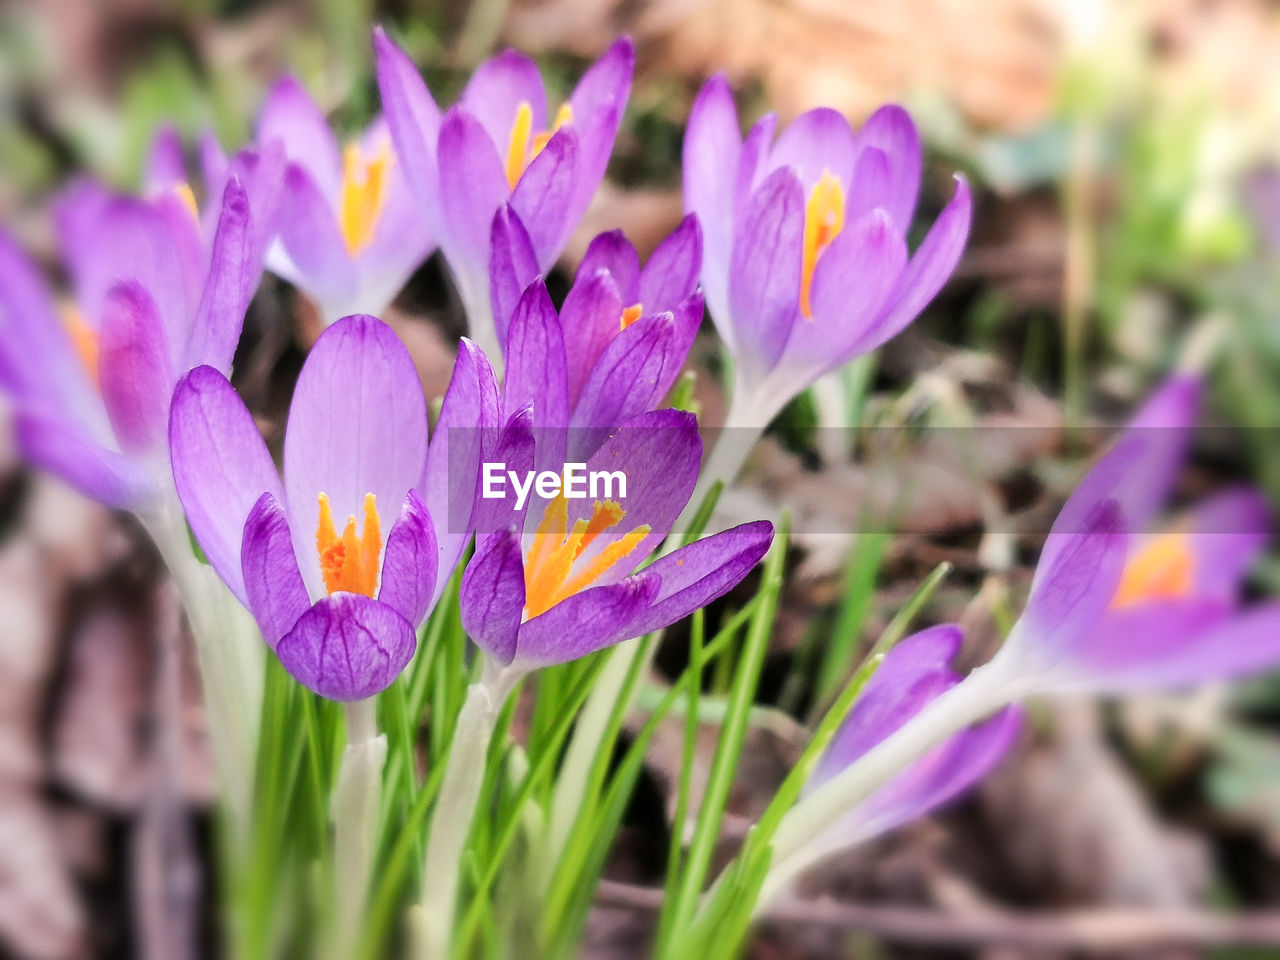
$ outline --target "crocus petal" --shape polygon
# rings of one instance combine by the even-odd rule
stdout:
[[[427,446],[427,423],[425,401],[414,364],[406,348],[391,329],[375,317],[356,315],[340,320],[325,331],[315,343],[297,381],[287,423],[283,453],[287,508],[303,575],[314,597],[323,595],[315,537],[319,493],[327,494],[335,520],[362,516],[365,494],[373,493],[380,510],[396,509],[422,478]]]
[[[246,192],[234,176],[227,184],[223,197],[222,209],[213,243],[208,275],[200,304],[186,349],[186,367],[208,365],[228,376],[243,326],[244,317],[258,280],[259,265],[254,262],[255,232]]]
[[[641,299],[639,278],[641,273],[638,252],[621,230],[613,230],[598,235],[591,241],[575,275],[574,286],[604,271],[610,274],[621,296],[629,305]]]
[[[416,646],[416,634],[410,623],[390,606],[359,594],[336,593],[321,600],[304,613],[291,632],[280,640],[276,652],[282,664],[300,683],[321,696],[338,701],[355,701],[374,696],[389,687],[412,657]]]
[[[163,443],[168,419],[169,399],[175,379],[163,322],[149,293],[136,282],[125,282],[113,288],[107,295],[101,331],[99,368],[103,401],[122,450],[127,453],[143,453]]]
[[[145,160],[144,183],[148,191],[166,189],[177,183],[186,182],[185,158],[182,141],[178,131],[171,125],[165,124],[158,129],[153,138]]]
[[[256,140],[265,144],[277,139],[282,143],[287,155],[301,163],[325,196],[336,196],[341,184],[342,176],[338,143],[326,119],[313,99],[294,77],[284,77],[277,82],[267,96],[258,124]]]
[[[564,339],[560,319],[540,278],[529,285],[518,303],[508,331],[506,380],[504,387],[504,411],[507,415],[527,403],[533,403],[538,424],[562,428],[567,425],[567,380]]]
[[[249,604],[243,578],[241,556],[243,533],[247,517],[262,493],[269,492],[280,503],[284,498],[278,473],[250,413],[224,375],[209,367],[197,367],[180,380],[172,398],[169,431],[170,453],[176,487],[190,527],[213,568],[247,608]]]
[[[1235,597],[1243,580],[1269,541],[1271,521],[1269,508],[1265,498],[1256,489],[1238,488],[1216,494],[1199,503],[1192,512],[1186,524],[1191,537],[1191,547],[1194,557],[1194,594]]]
[[[579,141],[572,127],[565,126],[553,135],[543,150],[534,158],[517,183],[511,197],[511,206],[525,225],[541,271],[545,272],[553,266],[577,221],[571,218],[570,201],[576,186]]]
[[[433,236],[440,239],[441,224],[438,204],[436,154],[441,122],[439,109],[412,61],[385,33],[381,27],[375,27],[373,35],[377,61],[377,80],[383,108],[395,147],[397,160],[404,170],[406,180],[419,201]]]
[[[888,211],[895,225],[905,235],[911,224],[920,185],[922,166],[922,152],[919,134],[909,113],[899,106],[890,104],[882,107],[872,114],[858,134],[858,145],[863,149],[875,149],[886,155],[892,179],[880,205]]]
[[[650,605],[661,586],[659,578],[647,572],[606,586],[595,587],[576,593],[520,626],[515,660],[523,666],[531,668],[568,662],[640,635],[632,630],[638,620],[638,614]]]
[[[264,493],[254,505],[245,522],[241,550],[241,565],[248,608],[253,614],[269,647],[275,651],[281,638],[288,634],[311,605],[294,553],[287,518],[283,508],[271,493]]]
[[[229,159],[213,130],[207,129],[200,134],[197,145],[200,175],[205,185],[211,192],[224,186],[229,172]]]
[[[356,294],[358,287],[357,274],[329,201],[307,171],[294,162],[286,167],[281,198],[280,239],[291,263],[283,264],[272,261],[272,269],[305,290],[324,305],[345,304]]]
[[[892,188],[894,172],[885,153],[874,147],[865,147],[858,153],[853,180],[846,194],[844,218],[850,224],[876,208],[884,209],[900,234],[905,236],[906,230],[889,213],[886,201]]]
[[[799,303],[805,211],[805,201],[800,181],[790,169],[783,168],[771,175],[752,198],[751,205],[734,245],[730,275],[734,278],[729,293],[738,355],[746,373],[763,374],[776,364],[800,315]]]
[[[577,134],[578,146],[577,174],[567,220],[575,226],[589,206],[605,173],[630,92],[635,60],[634,45],[629,37],[622,37],[613,43],[603,56],[584,73],[569,101],[573,114],[572,127]]]
[[[616,277],[612,272],[602,269],[590,275],[581,272],[565,298],[560,314],[561,323],[565,336],[564,340],[570,404],[576,407],[587,379],[607,347],[619,335],[624,303]]]
[[[485,464],[496,464],[489,476],[507,477],[512,472],[520,478],[534,470],[538,453],[531,402],[513,413],[502,426],[496,442],[485,450],[484,459]],[[482,477],[479,495],[474,502],[472,518],[476,534],[484,534],[523,529],[530,503],[518,506],[518,498],[501,486],[494,490],[492,497],[486,481],[489,477]]]
[[[15,419],[16,440],[24,458],[57,476],[87,497],[112,508],[133,510],[144,509],[158,496],[159,491],[151,475],[140,465],[116,452],[106,449],[66,422],[39,413],[19,412]]]
[[[746,577],[768,550],[773,538],[773,526],[767,521],[757,521],[732,528],[683,547],[645,567],[644,574],[660,577],[661,585],[650,606],[641,611],[627,627],[626,632],[638,636],[669,626],[726,594]]]
[[[958,263],[968,236],[972,211],[972,202],[967,180],[957,175],[955,193],[911,258],[901,277],[898,289],[885,313],[868,331],[857,347],[859,353],[869,352],[891,339],[912,322],[942,288]]]
[[[509,664],[515,655],[525,597],[524,576],[520,539],[514,531],[480,535],[475,553],[463,575],[459,599],[462,624],[467,634],[483,651],[500,664]]]
[[[639,282],[639,299],[647,312],[672,311],[695,290],[702,263],[702,233],[697,217],[691,214],[686,216],[678,227],[655,248],[641,274]]]
[[[853,178],[856,150],[855,139],[847,119],[836,110],[821,107],[806,112],[795,119],[784,129],[770,153],[767,162],[769,171],[787,167],[791,168],[799,178],[806,196],[825,172],[834,175],[847,189]]]
[[[519,218],[508,203],[503,203],[494,216],[491,231],[490,294],[498,342],[505,352],[510,320],[524,291],[539,273],[536,255],[528,234]]]
[[[494,144],[478,121],[465,111],[455,107],[444,116],[439,139],[439,178],[443,231],[439,238],[455,272],[466,274],[487,269],[492,220],[498,208],[508,197],[508,185]]]
[[[459,104],[481,124],[497,150],[505,156],[518,110],[522,103],[528,103],[532,113],[532,130],[539,131],[547,129],[547,108],[546,95],[539,69],[531,59],[512,49],[507,49],[482,64],[476,69],[459,99]]]
[[[435,591],[439,551],[431,519],[422,500],[416,491],[410,491],[398,517],[387,536],[378,599],[394,608],[413,625],[419,625],[429,612]]]

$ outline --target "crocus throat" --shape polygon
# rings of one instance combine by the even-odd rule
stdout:
[[[623,309],[620,321],[620,330],[625,330],[642,316],[643,312],[643,304],[638,302]]]
[[[810,299],[813,276],[819,257],[844,228],[845,194],[839,179],[826,170],[811,190],[806,204],[800,299],[800,306],[804,317],[812,318],[812,309]]]
[[[1137,551],[1127,562],[1110,608],[1120,609],[1136,605],[1143,602],[1173,599],[1187,596],[1191,592],[1194,580],[1195,560],[1187,535],[1180,532],[1172,532],[1156,537]]]
[[[80,311],[73,305],[67,304],[61,308],[61,316],[78,359],[96,388],[100,390],[99,377],[100,334],[88,325]]]
[[[343,154],[343,176],[340,199],[340,227],[348,252],[353,256],[362,253],[373,240],[375,230],[387,200],[387,183],[390,167],[393,162],[390,141],[384,141],[372,157],[366,157],[357,143],[348,144]]]
[[[532,135],[533,114],[531,105],[526,101],[522,101],[517,110],[510,134],[505,170],[509,188],[513,190],[527,167],[538,154],[543,150],[553,134],[563,126],[573,122],[573,110],[567,102],[559,108],[552,129]]]
[[[373,597],[378,586],[382,538],[375,494],[365,494],[363,531],[358,534],[356,516],[350,516],[340,538],[337,533],[328,496],[324,493],[319,493],[319,517],[316,540],[322,574],[328,593],[347,592]]]
[[[526,602],[526,618],[536,617],[576,593],[590,586],[634,550],[650,531],[649,525],[639,526],[605,546],[578,571],[573,570],[575,563],[599,535],[617,526],[625,516],[625,512],[615,500],[595,501],[590,519],[580,518],[568,530],[568,501],[562,495],[551,501],[538,528],[524,564]]]

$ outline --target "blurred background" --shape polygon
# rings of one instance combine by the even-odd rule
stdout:
[[[1118,422],[1168,371],[1190,359],[1208,364],[1210,405],[1182,496],[1238,481],[1280,492],[1280,14],[1263,0],[484,0],[475,3],[356,0],[12,0],[0,7],[0,219],[57,279],[61,277],[48,202],[73,174],[87,173],[136,190],[152,135],[171,123],[189,143],[209,128],[231,149],[248,138],[264,91],[285,70],[298,76],[343,131],[357,131],[378,110],[368,27],[382,22],[422,66],[438,103],[450,104],[476,63],[506,44],[538,57],[555,101],[620,32],[637,41],[638,76],[605,186],[550,284],[560,297],[588,240],[618,226],[645,252],[679,222],[682,131],[694,93],[711,72],[728,73],[746,121],[773,109],[784,121],[817,104],[838,107],[857,124],[883,101],[906,104],[923,132],[929,161],[916,242],[963,170],[978,194],[973,235],[956,277],[914,326],[879,353],[793,403],[773,427],[723,507],[727,522],[792,510],[801,533],[738,790],[726,853],[777,787],[837,680],[938,562],[955,565],[920,621],[960,620],[970,632],[962,666],[984,661],[1020,607],[1041,535],[1097,438],[1089,425]],[[801,887],[816,909],[770,919],[750,947],[754,957],[1280,957],[1280,676],[1178,696],[1036,708],[1020,746],[969,801],[833,864]],[[209,840],[212,779],[192,665],[159,654],[182,626],[157,557],[136,527],[20,464],[7,431],[0,431],[0,956],[53,959],[139,956],[155,911],[188,910],[214,935],[218,883]],[[682,728],[678,719],[656,742],[590,926],[587,956],[636,956],[652,916],[628,890],[659,879]],[[250,311],[235,381],[276,443],[294,379],[320,323],[312,306],[281,281],[266,276]],[[875,457],[856,427],[924,424],[995,426],[980,480],[918,449],[900,533],[855,533],[856,506],[875,489]],[[415,275],[387,318],[410,345],[429,396],[442,393],[464,322],[443,265],[435,257]],[[724,414],[719,351],[709,322],[692,356],[692,402],[710,427]],[[1255,574],[1251,590],[1275,594],[1280,568],[1272,555]],[[177,856],[187,885],[160,891],[161,859]],[[673,630],[658,666],[679,669],[681,635]],[[1175,909],[1186,929],[1151,925],[1149,911]],[[1213,920],[1216,907],[1246,912],[1239,922]]]

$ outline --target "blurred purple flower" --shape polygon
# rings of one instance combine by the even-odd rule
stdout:
[[[244,189],[234,176],[223,190],[217,221],[208,244],[203,241],[190,191],[162,190],[147,200],[117,196],[88,181],[78,182],[61,197],[56,210],[59,232],[76,292],[76,304],[59,311],[34,267],[9,238],[0,234],[0,384],[14,401],[18,439],[25,456],[93,498],[110,506],[146,512],[156,507],[170,488],[165,429],[173,387],[181,373],[201,364],[228,373],[261,267],[254,257],[254,226]]]
[[[446,449],[447,439],[428,450],[426,405],[409,352],[387,326],[370,316],[351,316],[333,325],[317,341],[298,379],[285,433],[283,483],[248,410],[220,371],[201,366],[183,378],[175,394],[169,431],[175,483],[193,533],[216,571],[257,620],[266,641],[293,676],[320,695],[340,701],[364,699],[386,688],[410,659],[416,646],[415,627],[425,619],[457,562],[470,531],[441,528],[455,492],[470,504],[474,499],[480,449]],[[441,414],[442,424],[484,425],[494,423],[497,387],[483,355],[465,340]],[[471,488],[448,486],[469,475]],[[468,474],[458,466],[468,460],[477,466]]]
[[[522,671],[568,661],[669,625],[724,594],[745,577],[769,548],[773,526],[765,521],[744,524],[673,551],[636,573],[631,572],[666,537],[694,487],[701,453],[695,418],[684,412],[665,410],[635,416],[613,432],[606,443],[586,461],[586,472],[619,471],[626,477],[627,497],[571,500],[559,495],[537,510],[526,504],[505,527],[491,519],[480,524],[476,553],[465,572],[461,590],[461,618],[468,633],[497,666]],[[534,455],[526,443],[524,466]],[[521,446],[507,439],[508,450]],[[518,416],[507,429],[519,426]]]
[[[327,325],[344,316],[357,313],[380,314],[387,308],[413,272],[425,261],[436,245],[411,195],[404,168],[397,160],[386,123],[379,117],[365,131],[342,148],[317,104],[294,77],[278,80],[266,99],[255,135],[260,148],[281,150],[286,165],[278,181],[253,181],[249,188],[256,207],[272,203],[279,240],[268,250],[267,267],[315,300]],[[216,184],[227,165],[215,141],[208,139],[203,152],[207,179]],[[257,191],[269,196],[259,202]]]
[[[958,176],[955,194],[913,256],[904,242],[914,214],[921,175],[921,145],[911,117],[898,106],[884,106],[855,134],[844,117],[832,109],[818,108],[799,116],[774,140],[775,116],[765,115],[743,139],[728,82],[718,75],[706,84],[693,105],[685,139],[684,188],[686,209],[699,216],[704,235],[703,289],[713,318],[735,361],[734,412],[738,425],[763,428],[789,400],[824,374],[879,346],[905,328],[944,285],[961,255],[970,224],[971,200],[967,183]]]
[[[957,733],[897,773],[895,777],[832,825],[816,843],[828,855],[893,829],[949,801],[978,782],[995,767],[1013,742],[1023,717],[1019,707],[1007,707],[988,720]],[[823,755],[806,788],[816,788],[862,757],[868,750],[884,740],[943,693],[962,681],[949,666],[963,642],[963,630],[949,623],[922,631],[900,642],[886,656],[861,693],[856,704]]]
[[[448,260],[467,311],[471,334],[495,361],[500,360],[489,281],[491,223],[500,206],[508,201],[525,227],[537,272],[544,273],[553,265],[587,209],[603,177],[630,90],[635,54],[630,39],[620,39],[584,74],[571,97],[550,120],[542,78],[535,62],[509,49],[478,67],[457,104],[442,115],[411,59],[379,29],[374,32],[379,87],[386,117],[405,175],[416,192],[427,223]]]

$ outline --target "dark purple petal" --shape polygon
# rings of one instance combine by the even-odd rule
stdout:
[[[510,320],[524,291],[537,277],[539,273],[536,256],[527,232],[508,202],[499,207],[494,217],[491,230],[490,293],[498,341],[505,353]]]
[[[601,58],[584,73],[569,101],[573,114],[572,126],[578,137],[578,160],[574,191],[567,218],[570,224],[575,226],[589,206],[604,175],[630,92],[635,60],[634,45],[629,37],[622,37],[613,43]]]
[[[441,121],[439,109],[412,61],[386,35],[381,27],[375,27],[373,38],[377,61],[376,75],[385,117],[395,145],[397,160],[411,189],[418,199],[433,235],[439,240],[441,230],[436,160]]]
[[[242,572],[241,552],[244,527],[249,513],[264,491],[283,503],[281,481],[256,424],[233,387],[221,373],[208,367],[197,367],[180,380],[174,393],[170,412],[169,441],[175,485],[190,527],[210,563],[243,604],[249,605]]]
[[[16,440],[24,458],[55,475],[86,496],[111,508],[135,510],[144,508],[160,494],[153,478],[142,466],[116,452],[104,448],[75,427],[63,421],[38,413],[19,412],[15,418]]]
[[[163,322],[149,293],[136,282],[125,282],[111,289],[106,298],[101,332],[99,369],[103,401],[122,451],[135,454],[150,451],[163,443],[168,420],[169,402],[175,380]]]
[[[847,118],[831,108],[820,107],[800,115],[784,129],[770,153],[767,162],[769,171],[787,167],[791,168],[799,178],[806,195],[825,173],[833,174],[846,189],[852,181],[856,154],[855,139]]]
[[[910,116],[902,107],[890,104],[881,107],[871,116],[858,134],[858,144],[864,150],[871,148],[880,151],[887,158],[891,179],[887,190],[878,204],[887,210],[898,229],[905,235],[910,227],[921,181],[922,157],[920,137]]]
[[[501,156],[506,156],[518,110],[522,103],[529,105],[532,113],[532,131],[536,133],[547,129],[547,101],[540,72],[534,61],[514,50],[507,49],[480,65],[474,72],[459,100],[459,104],[481,124]]]
[[[437,580],[439,549],[430,516],[418,492],[411,490],[396,521],[388,534],[382,563],[381,580],[378,599],[394,608],[414,626],[422,622],[431,608]]]
[[[412,657],[416,646],[416,635],[412,625],[390,606],[359,594],[336,593],[319,601],[302,615],[291,632],[279,641],[276,652],[282,664],[300,683],[321,696],[338,701],[355,701],[374,696],[390,686]]]
[[[783,168],[771,175],[752,198],[750,208],[734,244],[730,275],[729,306],[733,319],[738,361],[763,373],[774,367],[780,357],[795,324],[801,320],[799,304],[801,285],[805,211],[805,201],[801,183],[790,169]]]
[[[695,291],[702,264],[702,235],[697,216],[689,213],[674,231],[659,244],[650,257],[640,276],[639,285],[639,301],[643,304],[645,312],[672,311]]]
[[[289,633],[311,604],[293,549],[290,531],[285,511],[271,493],[264,493],[252,508],[245,523],[241,551],[241,564],[248,608],[253,614],[269,647],[275,651],[280,640]]]
[[[356,315],[339,320],[320,336],[303,366],[295,388],[286,430],[283,456],[287,508],[303,575],[314,595],[319,595],[321,580],[315,542],[319,493],[327,494],[339,530],[347,516],[363,517],[365,495],[373,493],[380,511],[395,510],[422,478],[427,446],[427,424],[425,400],[414,364],[405,346],[390,328],[374,317]]]
[[[513,530],[479,535],[475,555],[467,565],[462,581],[459,600],[462,625],[468,636],[488,655],[500,664],[509,664],[515,655],[525,598],[523,563],[519,536]]]
[[[186,368],[207,364],[228,376],[243,326],[244,316],[257,284],[260,266],[254,259],[256,237],[247,195],[239,180],[233,177],[227,184],[223,197],[222,209],[213,243],[208,275],[200,304],[186,349]]]
[[[325,196],[337,196],[342,180],[341,158],[338,143],[326,119],[313,99],[295,78],[287,76],[279,80],[268,94],[258,123],[256,140],[264,145],[278,139],[289,158],[303,166]]]
[[[615,275],[607,269],[584,275],[580,269],[577,279],[564,300],[560,315],[567,367],[569,404],[576,407],[588,377],[607,347],[620,333],[624,304]]]
[[[565,344],[560,321],[542,280],[538,277],[526,290],[518,303],[508,331],[506,378],[504,388],[504,414],[508,415],[528,403],[533,403],[536,422],[540,425],[563,428],[568,422]]]
[[[638,620],[638,614],[651,604],[661,585],[657,577],[646,572],[609,585],[590,588],[574,594],[542,614],[527,621],[520,626],[515,660],[523,666],[538,667],[568,662],[640,635],[632,630]]]
[[[589,245],[575,275],[574,282],[575,287],[604,270],[610,274],[622,298],[630,305],[640,300],[640,265],[638,253],[620,229],[598,234]]]
[[[638,636],[669,626],[726,594],[746,577],[768,550],[773,538],[773,526],[767,521],[755,521],[726,530],[679,549],[645,568],[644,574],[660,577],[661,585],[650,606],[640,612],[627,627],[627,633]]]
[[[438,158],[440,199],[443,223],[440,241],[456,272],[466,273],[485,270],[489,262],[490,232],[493,218],[500,205],[508,199],[509,189],[501,162],[492,142],[479,122],[464,110],[454,107],[446,114],[441,127]]]
[[[570,218],[571,210],[569,205],[576,185],[579,146],[577,136],[571,126],[566,126],[553,135],[543,150],[534,158],[518,181],[511,195],[511,206],[526,227],[541,273],[549,270],[554,264],[577,221]]]
[[[285,171],[280,210],[280,238],[294,269],[278,270],[273,261],[273,269],[288,274],[285,278],[299,286],[322,303],[344,303],[354,296],[358,288],[357,273],[329,200],[305,169],[291,162]]]

